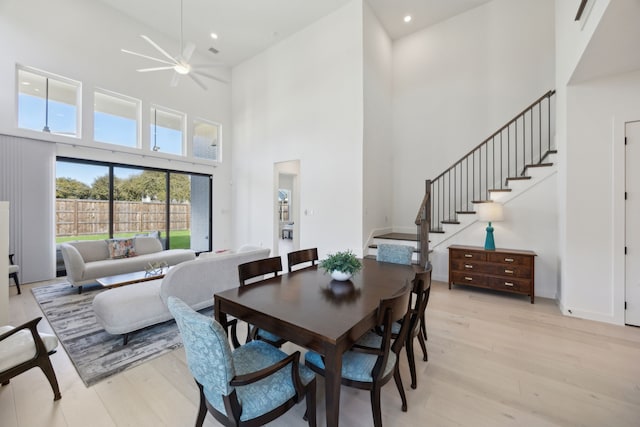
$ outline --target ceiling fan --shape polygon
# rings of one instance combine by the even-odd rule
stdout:
[[[121,49],[122,52],[152,60],[165,65],[154,67],[137,69],[138,72],[148,72],[169,70],[173,70],[174,72],[170,85],[173,87],[177,86],[181,75],[187,75],[197,84],[203,89],[207,90],[206,86],[198,76],[204,77],[224,83],[229,82],[211,74],[200,71],[203,69],[214,68],[222,65],[209,64],[200,65],[190,64],[189,62],[195,50],[195,44],[191,42],[184,44],[183,39],[183,0],[180,1],[180,45],[181,53],[176,56],[171,55],[146,35],[141,35],[141,37],[158,51],[164,58],[158,58],[125,49]]]

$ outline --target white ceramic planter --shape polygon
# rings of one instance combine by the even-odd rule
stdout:
[[[352,274],[343,272],[335,270],[331,272],[331,277],[335,280],[340,281],[344,281],[349,280],[352,276]]]

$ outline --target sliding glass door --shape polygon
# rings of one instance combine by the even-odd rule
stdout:
[[[144,168],[134,166],[82,161],[64,158],[57,160],[56,243],[72,240],[92,240],[133,236],[145,234],[159,236],[165,248],[188,248],[198,251],[211,251],[211,200],[212,176]]]

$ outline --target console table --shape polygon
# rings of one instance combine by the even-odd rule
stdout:
[[[520,294],[529,295],[533,305],[534,302],[534,263],[536,252],[521,250],[498,249],[489,251],[481,247],[471,246],[453,245],[449,248],[449,290],[452,284],[473,286]]]

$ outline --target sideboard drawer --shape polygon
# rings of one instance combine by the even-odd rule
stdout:
[[[530,257],[520,255],[500,253],[487,253],[487,261],[497,263],[508,265],[526,265],[530,264]]]
[[[460,259],[470,261],[486,261],[487,257],[486,253],[482,252],[474,251],[464,251],[455,251],[452,255],[453,259]]]
[[[498,275],[507,277],[524,278],[531,278],[531,267],[527,265],[514,265],[492,264],[486,264],[481,266],[477,266],[476,269],[478,271],[482,271],[494,275]],[[478,270],[479,267],[482,270]]]

